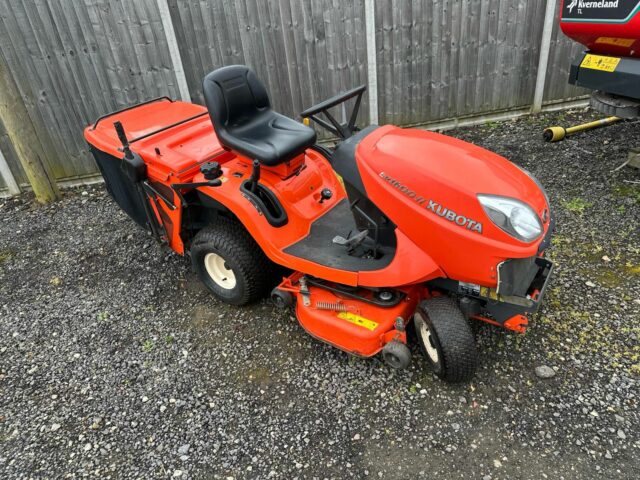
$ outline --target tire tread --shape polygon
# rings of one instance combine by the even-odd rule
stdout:
[[[469,324],[454,300],[448,297],[443,296],[428,299],[421,302],[420,307],[428,316],[433,326],[440,345],[443,358],[443,367],[442,378],[452,383],[456,383],[468,381],[474,376],[479,360],[477,349],[473,333]]]
[[[273,269],[273,265],[249,233],[238,223],[230,220],[219,219],[215,224],[204,228],[198,232],[191,245],[192,259],[196,258],[194,252],[201,248],[207,248],[212,245],[221,252],[226,252],[234,259],[240,271],[235,273],[246,279],[245,288],[242,297],[234,304],[243,305],[255,302],[268,293]]]

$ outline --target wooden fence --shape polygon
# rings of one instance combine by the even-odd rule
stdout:
[[[250,64],[267,85],[276,109],[293,117],[301,110],[340,91],[376,79],[377,91],[368,93],[378,102],[377,112],[370,117],[368,96],[364,99],[360,122],[378,117],[378,122],[411,125],[528,107],[533,100],[546,3],[535,0],[327,0],[0,0],[0,59],[6,62],[44,145],[53,152],[50,168],[58,182],[94,177],[97,169],[82,137],[83,127],[103,113],[161,95],[184,98],[183,81],[191,100],[202,104],[201,77],[218,66],[236,63]],[[573,98],[584,93],[566,84],[569,63],[579,47],[560,33],[556,21],[552,35],[544,100],[549,103]],[[0,120],[0,150],[16,181],[24,186],[26,179]],[[7,185],[0,177],[0,190]],[[367,16],[367,2],[373,13]]]

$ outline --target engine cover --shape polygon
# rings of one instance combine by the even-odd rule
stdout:
[[[368,197],[418,247],[429,254],[450,278],[486,285],[496,279],[496,265],[506,258],[522,258],[536,255],[543,236],[528,244],[513,238],[491,222],[477,198],[478,193],[510,197],[528,204],[544,221],[545,233],[549,227],[549,208],[544,193],[533,179],[516,166],[501,156],[469,143],[433,132],[386,126],[377,129],[362,140],[356,152],[356,161]]]

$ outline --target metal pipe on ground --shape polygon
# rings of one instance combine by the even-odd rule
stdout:
[[[569,136],[579,132],[601,127],[610,125],[620,121],[623,119],[613,116],[567,128],[556,126],[546,128],[543,132],[543,137],[546,142],[555,142],[563,140],[567,136]]]

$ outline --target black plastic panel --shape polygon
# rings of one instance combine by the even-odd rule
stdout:
[[[572,63],[570,71],[569,83],[589,89],[602,91],[608,93],[636,99],[640,99],[640,59],[636,59],[624,57],[620,59],[620,61],[613,72],[584,68],[580,66],[585,56],[589,52],[583,52],[578,55]]]
[[[145,210],[138,190],[135,185],[125,174],[121,167],[122,160],[99,150],[92,146],[89,147],[94,157],[105,182],[107,190],[112,197],[121,208],[137,223],[145,229],[149,229]]]

